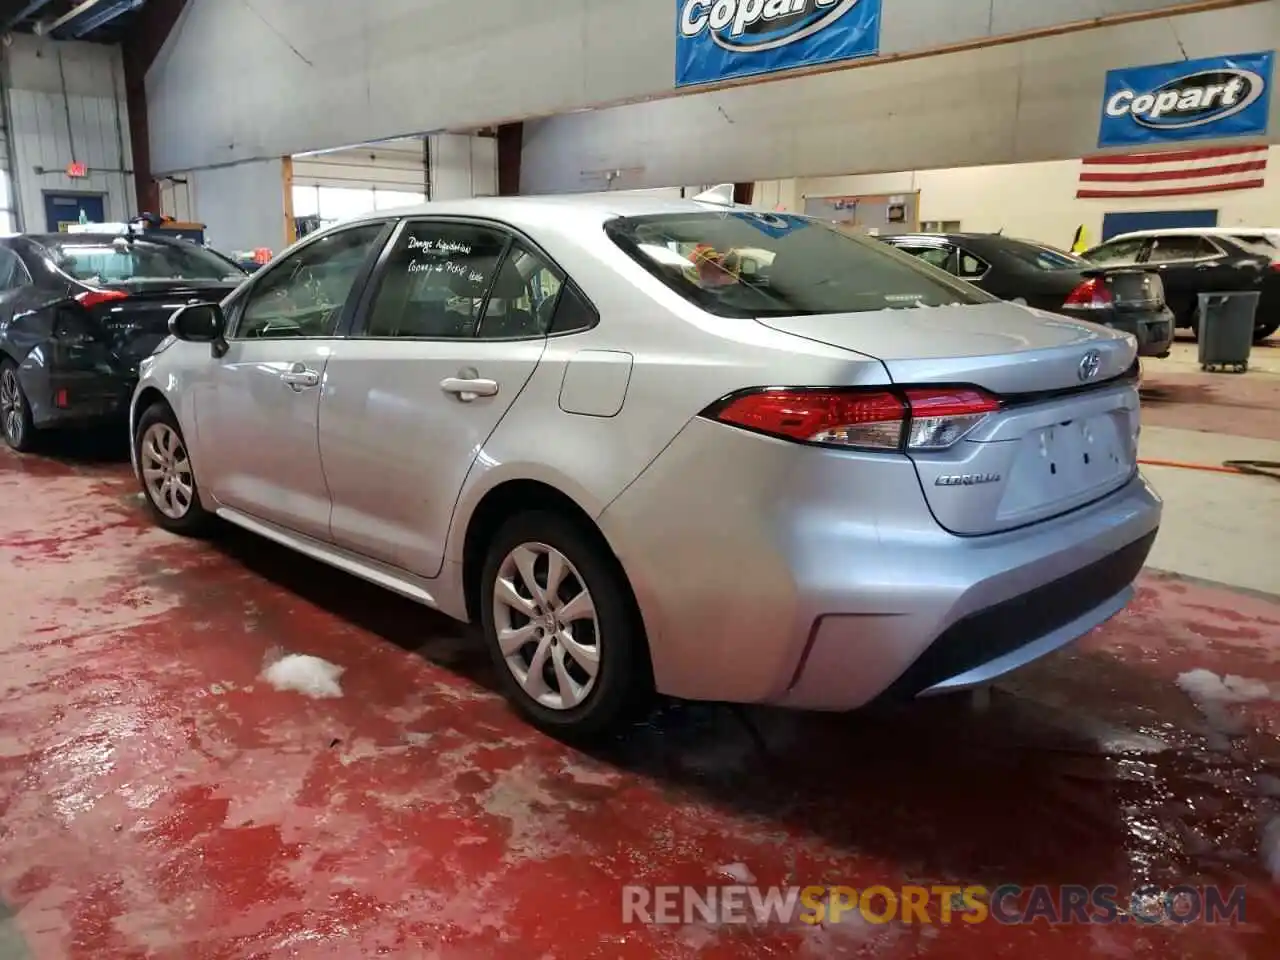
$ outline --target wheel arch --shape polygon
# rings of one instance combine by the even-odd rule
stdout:
[[[136,432],[138,422],[143,412],[149,408],[157,402],[163,403],[172,410],[172,406],[163,392],[156,386],[148,384],[133,399],[130,410],[129,425],[129,434],[132,439]]]

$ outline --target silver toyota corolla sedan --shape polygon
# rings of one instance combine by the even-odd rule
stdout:
[[[1139,419],[1134,340],[1104,327],[1002,302],[874,239],[854,237],[809,218],[645,198],[494,198],[376,213],[305,238],[221,303],[188,305],[173,316],[170,336],[142,366],[131,409],[134,467],[158,523],[175,533],[200,534],[218,517],[466,621],[479,622],[510,699],[531,721],[558,734],[593,735],[615,728],[654,691],[678,697],[830,710],[981,685],[1080,636],[1123,609],[1157,532],[1162,506],[1135,466]]]

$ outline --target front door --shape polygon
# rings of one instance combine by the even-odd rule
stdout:
[[[67,226],[80,223],[105,223],[104,199],[102,195],[45,193],[45,212],[48,232],[53,233],[64,232]]]
[[[317,433],[317,418],[325,367],[337,341],[334,335],[350,301],[359,296],[358,280],[379,248],[385,224],[372,222],[329,234],[304,246],[256,280],[231,313],[228,353],[211,361],[208,385],[196,395],[196,415],[199,437],[201,482],[219,503],[314,538],[328,539],[330,502],[321,464]]]
[[[531,377],[544,350],[546,330],[563,277],[545,259],[496,226],[471,222],[418,220],[405,223],[365,300],[351,337],[335,345],[328,364],[320,410],[320,450],[333,503],[331,526],[334,543],[426,578],[440,573],[452,514],[465,478],[486,442]]]

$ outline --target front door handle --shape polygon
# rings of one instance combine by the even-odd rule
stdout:
[[[480,397],[488,397],[495,396],[499,390],[499,385],[496,381],[478,377],[473,370],[460,371],[459,376],[446,378],[440,382],[443,391],[453,394],[462,402],[470,402]]]
[[[296,392],[305,388],[314,387],[319,384],[321,377],[318,371],[308,368],[303,363],[293,363],[289,370],[279,374],[282,382],[292,387]]]

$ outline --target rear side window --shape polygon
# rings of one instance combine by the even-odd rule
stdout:
[[[738,318],[827,314],[994,302],[995,298],[918,264],[915,258],[879,240],[848,235],[820,221],[796,215],[738,211],[698,212],[615,218],[605,225],[606,232],[620,248],[687,300],[714,315]]]
[[[894,244],[900,249],[936,267],[954,273],[955,269],[950,248],[934,246],[913,246]]]
[[[589,329],[597,323],[597,314],[592,306],[574,284],[568,282],[563,286],[548,333],[555,334],[569,333]]]
[[[365,336],[381,338],[469,338],[477,335],[484,303],[509,242],[507,233],[475,224],[441,221],[414,221],[406,226],[387,260],[369,315]],[[505,287],[521,288],[516,277],[498,293],[508,293]]]
[[[1206,238],[1198,236],[1179,236],[1155,237],[1147,262],[1162,262],[1198,259],[1216,256],[1222,252]]]

